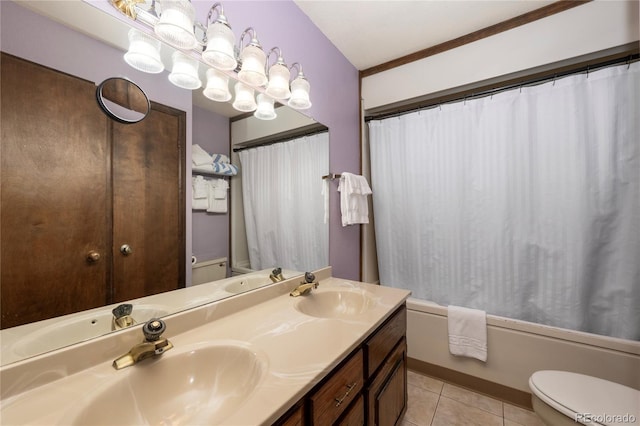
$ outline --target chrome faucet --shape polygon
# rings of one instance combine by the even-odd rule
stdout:
[[[111,327],[112,331],[118,330],[129,327],[136,324],[135,319],[131,315],[133,309],[133,305],[129,304],[121,304],[112,310],[113,317],[112,320],[112,325]]]
[[[282,269],[280,267],[276,267],[278,268],[273,269],[271,274],[270,275],[270,279],[275,283],[282,281],[285,279],[282,273]]]
[[[315,281],[315,275],[309,272],[305,272],[305,281],[301,282],[294,290],[290,292],[290,296],[296,297],[309,294],[312,290],[318,287],[319,283]]]
[[[142,328],[145,340],[131,348],[127,353],[114,360],[112,365],[117,370],[131,366],[151,356],[158,356],[173,348],[173,344],[165,338],[161,338],[161,334],[167,329],[164,321],[154,318],[146,322]]]

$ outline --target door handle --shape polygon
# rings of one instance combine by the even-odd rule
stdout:
[[[120,248],[120,252],[125,256],[132,254],[132,248],[127,244],[123,244]]]
[[[101,254],[94,250],[91,250],[87,255],[86,259],[88,263],[95,263],[99,261],[101,256],[99,255]]]

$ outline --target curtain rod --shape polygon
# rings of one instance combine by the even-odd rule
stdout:
[[[281,139],[271,140],[264,142],[241,147],[237,148],[233,148],[232,152],[238,152],[249,149],[272,145],[274,144],[286,142],[301,138],[303,137],[310,136],[327,132],[328,133],[327,127],[322,129],[314,129],[310,131],[298,134],[292,136],[288,136]]]
[[[465,94],[461,93],[451,99],[444,101],[431,102],[427,101],[425,104],[397,111],[375,114],[365,117],[365,122],[396,117],[419,111],[436,108],[442,105],[448,104],[490,96],[517,88],[526,87],[531,87],[542,84],[571,75],[584,74],[588,74],[592,71],[623,64],[629,64],[636,62],[640,59],[640,54],[635,53],[620,58],[589,65],[583,66],[569,70],[546,75],[543,77],[528,80],[492,89],[481,91],[476,93],[472,92]]]

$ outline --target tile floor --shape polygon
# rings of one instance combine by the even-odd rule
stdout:
[[[533,412],[501,401],[421,374],[413,371],[408,371],[408,405],[402,426],[521,426],[545,426]]]

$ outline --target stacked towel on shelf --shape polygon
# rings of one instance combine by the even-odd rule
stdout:
[[[342,226],[357,224],[369,224],[367,195],[373,194],[366,179],[362,176],[344,172],[341,176],[338,189],[340,193],[340,200],[342,220]]]
[[[209,190],[208,205],[207,212],[216,213],[227,213],[227,191],[229,186],[227,181],[223,179],[217,179],[210,181],[209,186]]]
[[[203,199],[208,197],[208,188],[207,183],[203,176],[197,176],[193,178],[193,199]]]
[[[211,163],[213,160],[211,155],[210,155],[203,149],[199,145],[195,144],[192,147],[192,163],[197,166]]]
[[[197,166],[194,165],[192,168],[193,171],[198,172],[209,174],[213,174],[229,176],[233,176],[237,175],[238,171],[237,166],[229,163],[216,162],[214,163]]]
[[[479,310],[449,305],[448,308],[448,325],[449,347],[450,353],[453,355],[471,357],[486,362],[487,358],[487,337],[486,312]]]
[[[192,170],[200,173],[233,176],[237,175],[238,171],[237,166],[231,164],[228,156],[223,154],[209,154],[197,144],[192,145]]]
[[[192,210],[204,210],[211,213],[227,213],[227,192],[229,185],[225,179],[214,179],[208,180],[201,176],[194,176],[192,179],[193,190],[192,203]]]

